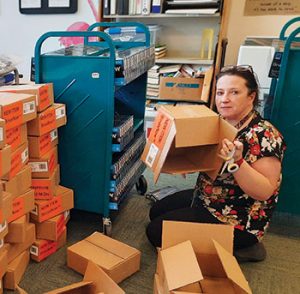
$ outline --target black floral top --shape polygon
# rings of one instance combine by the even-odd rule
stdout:
[[[268,226],[277,201],[279,189],[279,187],[268,200],[264,201],[256,200],[247,195],[243,191],[238,185],[231,173],[224,173],[220,175],[213,181],[204,173],[199,173],[196,186],[197,193],[206,208],[217,218],[222,222],[232,224],[236,229],[245,230],[254,235],[259,239],[262,238]],[[250,164],[263,157],[275,156],[282,161],[286,146],[280,133],[272,124],[264,120],[256,111],[248,126],[238,132],[237,139],[244,144],[243,156],[244,160]]]

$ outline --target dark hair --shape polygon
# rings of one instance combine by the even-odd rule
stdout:
[[[249,95],[253,93],[255,93],[256,94],[253,102],[254,107],[257,106],[259,98],[259,83],[256,75],[253,70],[253,68],[249,65],[233,65],[231,66],[226,66],[222,68],[218,74],[217,74],[216,78],[217,82],[221,77],[229,75],[232,76],[238,76],[244,79],[246,83],[246,87],[248,88],[248,93]]]

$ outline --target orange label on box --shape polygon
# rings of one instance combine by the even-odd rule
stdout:
[[[22,157],[21,159],[22,150],[17,151],[19,152],[15,152],[14,156],[11,159],[11,167],[9,175],[11,179],[13,177],[21,170],[22,166]]]
[[[44,133],[50,132],[52,130],[56,128],[56,118],[55,109],[51,108],[43,112],[39,117],[39,124],[41,132]]]
[[[172,120],[168,115],[159,111],[149,136],[149,140],[153,143],[160,149],[162,149],[163,145],[164,145],[171,126]]]
[[[39,104],[39,108],[44,109],[51,103],[49,93],[49,86],[47,85],[42,86],[39,90],[39,95],[40,99]]]
[[[21,101],[20,102],[16,102],[12,104],[4,106],[3,105],[2,117],[6,122],[6,127],[7,129],[18,126],[22,124],[23,109],[23,105]]]
[[[66,226],[65,225],[65,218],[63,213],[59,218],[59,220],[57,221],[56,230],[56,234],[58,238],[63,232]]]
[[[56,166],[56,154],[55,149],[54,149],[50,157],[49,164],[49,170],[51,174],[54,170]]]
[[[21,126],[17,126],[17,127],[12,128],[6,131],[6,136],[7,144],[11,145],[12,149],[13,149],[20,145],[21,143]]]
[[[13,200],[12,207],[12,215],[8,220],[8,222],[11,222],[19,218],[24,215],[25,215],[25,208],[24,199],[22,196],[21,198],[17,198]]]
[[[32,179],[32,184],[31,188],[34,189],[34,195],[35,199],[40,200],[49,200],[53,198],[54,196],[50,188],[50,180],[48,179]]]
[[[50,255],[56,252],[57,248],[57,242],[55,241],[43,240],[45,241],[42,241],[39,247],[38,260],[41,261]]]
[[[39,221],[42,222],[55,216],[62,212],[62,201],[61,196],[58,196],[46,202],[38,206],[38,211]]]

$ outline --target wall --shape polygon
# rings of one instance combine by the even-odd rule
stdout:
[[[238,52],[240,45],[242,45],[244,40],[246,36],[279,36],[282,26],[289,20],[297,16],[296,15],[284,16],[244,16],[244,10],[245,0],[231,0],[229,13],[228,26],[228,30],[227,34],[228,38],[228,43],[225,60],[225,64],[236,64],[237,60]]]
[[[98,11],[99,4],[98,0],[78,0],[78,11],[74,14],[56,14],[38,15],[21,14],[19,11],[18,1],[0,0],[0,55],[5,54],[16,55],[21,60],[17,67],[19,72],[23,74],[25,79],[28,80],[30,75],[30,60],[34,53],[34,47],[37,40],[43,33],[57,30],[64,31],[72,24],[76,22],[82,22],[78,25],[82,25],[85,22],[92,25],[96,20],[96,15],[94,15],[92,10],[91,5]],[[45,43],[47,51],[59,48],[60,45],[57,39],[52,38]]]

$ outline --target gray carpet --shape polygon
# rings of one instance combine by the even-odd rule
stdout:
[[[300,232],[298,223],[294,221],[290,224],[286,224],[279,218],[273,222],[264,242],[269,257],[263,262],[257,263],[243,263],[241,267],[255,294],[300,293]],[[120,210],[117,214],[113,214],[113,233],[112,237],[141,250],[142,258],[140,271],[119,284],[127,294],[152,294],[153,280],[156,264],[156,251],[148,242],[145,235],[145,228],[148,222],[148,211],[151,203],[133,189],[131,195],[124,201]],[[40,263],[31,262],[20,285],[29,293],[38,294],[82,280],[82,276],[70,269],[66,265],[66,246],[44,261]],[[75,243],[97,230],[101,230],[101,219],[98,215],[73,211],[71,220],[68,225],[68,245]],[[151,173],[145,173],[149,186],[149,191],[169,185],[176,186],[181,189],[194,187],[195,176],[191,175],[186,178],[165,175],[160,178],[158,184],[154,186]]]

